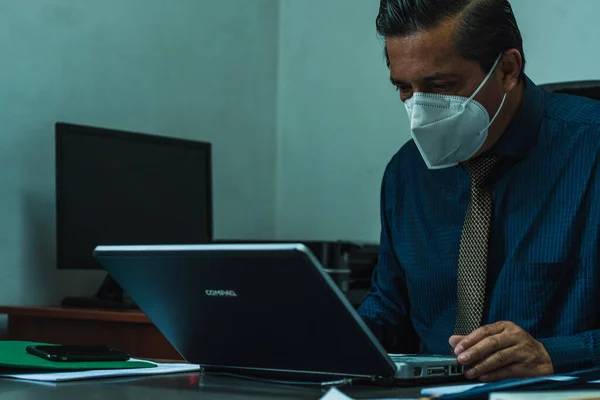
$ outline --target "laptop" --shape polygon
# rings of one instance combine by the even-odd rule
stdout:
[[[240,372],[253,371],[287,374],[318,375],[353,378],[414,380],[426,378],[460,376],[464,370],[453,356],[387,354],[384,349],[316,258],[304,244],[286,244],[218,244],[130,246],[99,246],[94,251],[94,257],[151,320],[183,358],[206,369],[214,368]]]

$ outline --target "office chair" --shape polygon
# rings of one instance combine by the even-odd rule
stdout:
[[[562,82],[539,85],[542,88],[552,92],[570,94],[600,100],[600,80],[589,80],[587,81],[582,81]]]

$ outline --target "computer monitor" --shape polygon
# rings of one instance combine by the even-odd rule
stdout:
[[[93,249],[99,245],[156,244],[190,244],[211,242],[213,238],[212,213],[211,143],[58,122],[55,126],[56,162],[56,225],[57,267],[61,269],[102,269],[93,256]]]

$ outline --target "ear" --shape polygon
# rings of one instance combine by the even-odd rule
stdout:
[[[523,66],[523,61],[521,53],[516,49],[513,48],[504,52],[500,61],[500,70],[502,74],[502,82],[505,92],[508,93],[518,86]]]

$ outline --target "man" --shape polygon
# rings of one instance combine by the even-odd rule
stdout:
[[[409,116],[412,139],[395,155],[386,168],[382,184],[380,254],[371,289],[358,311],[388,351],[445,354],[452,350],[465,367],[467,377],[484,381],[543,375],[600,366],[600,276],[598,243],[600,230],[600,103],[585,98],[549,93],[539,88],[524,74],[525,59],[519,30],[508,0],[381,0],[376,29],[384,38],[391,79]]]

